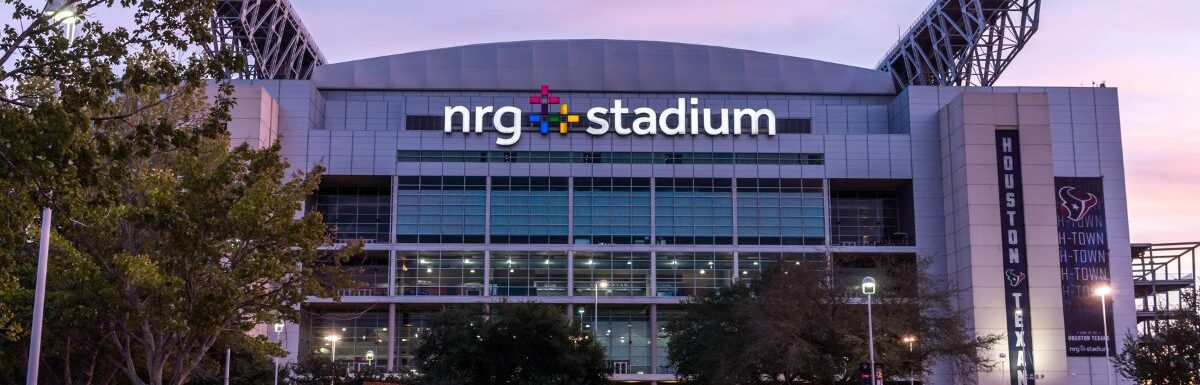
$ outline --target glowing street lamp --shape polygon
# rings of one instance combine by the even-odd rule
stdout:
[[[281,322],[273,324],[273,329],[276,334],[277,340],[282,344],[282,333],[284,330],[285,324]],[[278,385],[279,361],[279,357],[272,358],[275,366],[274,371],[274,385]]]
[[[1107,328],[1107,321],[1106,298],[1110,295],[1112,290],[1110,286],[1105,285],[1099,287],[1095,290],[1095,294],[1100,297],[1100,300],[1102,308],[1102,329],[1103,327],[1105,337],[1103,342],[1105,347],[1106,366],[1108,370],[1108,384],[1113,385],[1113,372],[1109,346],[1109,334]]]
[[[323,338],[331,343],[331,362],[335,362],[336,352],[336,345],[338,340],[340,340],[340,337],[336,335],[329,335]]]
[[[875,354],[873,344],[873,330],[872,307],[872,297],[876,292],[876,280],[872,277],[868,276],[863,278],[862,283],[862,291],[867,297],[868,321],[869,348],[870,358],[870,376],[872,385],[876,384]]]
[[[902,341],[907,343],[910,351],[910,357],[913,350],[913,344],[916,340],[916,337],[909,335],[911,336],[906,336],[902,338]],[[915,384],[914,374],[911,368],[910,371],[910,385]]]

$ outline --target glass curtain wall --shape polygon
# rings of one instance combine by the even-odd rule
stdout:
[[[569,197],[567,177],[492,177],[491,214],[491,242],[502,244],[568,244],[568,203]]]
[[[431,308],[427,309],[419,308],[396,307],[396,326],[397,330],[395,334],[397,357],[395,364],[398,369],[415,369],[416,364],[415,357],[422,336],[425,331],[425,322],[432,316],[438,313],[438,309]]]
[[[655,197],[656,236],[658,244],[732,244],[733,214],[732,179],[690,178],[673,179],[669,178],[656,178]]]
[[[387,357],[388,315],[386,307],[382,310],[374,309],[367,311],[335,311],[310,313],[312,320],[307,334],[309,338],[312,357],[318,359],[328,359],[333,355],[336,361],[349,363],[353,366],[385,366]],[[373,353],[374,361],[367,360],[368,352]],[[330,339],[336,337],[336,342]]]
[[[817,263],[826,261],[826,257],[824,253],[783,253],[765,252],[759,253],[743,252],[739,253],[738,268],[739,279],[756,279],[766,272],[778,266],[785,272],[788,268],[797,267],[805,263]]]
[[[655,296],[663,297],[686,296],[696,296],[710,293],[730,283],[733,269],[732,253],[686,252],[658,252],[656,260],[656,286]]]
[[[486,214],[486,177],[452,177],[424,176],[422,177],[398,177],[396,208],[396,237],[398,243],[484,243]]]
[[[389,241],[388,232],[390,198],[387,186],[357,185],[325,185],[320,188],[313,198],[314,209],[322,214],[325,224],[333,229],[335,240],[341,242],[358,239],[371,243]]]
[[[738,243],[746,245],[824,245],[824,201],[821,180],[783,179],[737,179],[738,221]]]
[[[598,296],[648,296],[650,280],[650,253],[642,252],[576,252],[574,258],[574,292],[576,296],[593,296],[598,291]],[[602,283],[606,284],[608,288],[598,288]]]
[[[573,202],[574,206],[574,244],[650,244],[651,206],[650,179],[646,178],[574,178]]]
[[[480,251],[423,251],[417,252],[399,251],[395,254],[397,259],[396,278],[396,294],[405,296],[422,295],[467,296],[481,296],[484,291],[484,253]]]
[[[644,306],[635,308],[615,307],[600,307],[597,334],[605,350],[605,362],[613,374],[638,374],[653,373],[650,365],[651,345],[651,334],[649,318],[649,308]],[[593,320],[585,320],[590,324]]]
[[[569,272],[566,252],[493,252],[491,264],[492,269],[490,290],[492,296],[566,296],[568,292],[568,276]]]

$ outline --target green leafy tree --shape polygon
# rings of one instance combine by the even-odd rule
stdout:
[[[1125,338],[1125,347],[1113,360],[1116,367],[1122,376],[1133,379],[1142,384],[1161,385],[1188,385],[1200,383],[1200,304],[1195,293],[1188,291],[1182,297],[1182,308],[1175,311],[1149,333],[1140,335],[1128,334]]]
[[[209,0],[99,0],[33,1],[4,0],[2,6],[9,18],[0,30],[0,128],[0,215],[0,383],[17,382],[24,367],[24,352],[27,347],[40,208],[53,207],[58,221],[71,221],[73,210],[86,201],[79,196],[115,170],[106,161],[123,159],[145,151],[182,145],[196,133],[165,130],[163,125],[134,122],[144,111],[170,103],[178,93],[190,93],[205,86],[204,78],[227,78],[225,69],[238,67],[245,61],[227,51],[207,50],[208,56],[193,48],[212,42],[208,22],[216,2]],[[62,20],[44,12],[50,2],[83,17],[73,39],[69,39]],[[210,136],[220,131],[218,121],[227,107],[229,88],[225,86],[210,115],[215,121],[202,125]],[[127,27],[107,27],[89,17],[96,11],[111,9],[126,16]],[[171,90],[129,110],[115,96],[144,93],[149,89]],[[91,273],[86,266],[68,265],[66,271],[52,271],[55,280],[67,280]],[[102,365],[83,364],[76,373],[102,381],[110,376]],[[67,322],[86,326],[91,312],[85,312]],[[115,129],[134,131],[122,141],[113,142]],[[71,354],[71,363],[95,357],[89,353]],[[45,346],[49,354],[59,347]]]
[[[330,240],[319,215],[310,213],[297,217],[299,202],[314,190],[321,170],[289,176],[275,149],[231,148],[223,124],[228,118],[230,85],[218,84],[215,100],[205,101],[206,79],[228,79],[227,69],[240,67],[245,61],[229,52],[209,50],[214,0],[69,0],[52,2],[83,17],[74,39],[67,39],[61,20],[43,12],[44,1],[6,0],[13,21],[0,29],[0,128],[0,243],[0,384],[16,383],[24,377],[40,207],[55,209],[40,376],[44,384],[183,384],[195,373],[212,367],[211,349],[221,340],[230,341],[256,324],[295,318],[294,306],[308,295],[333,295],[331,288],[348,285],[347,274],[336,266],[346,253],[327,254],[317,248]],[[125,16],[128,27],[102,25],[90,16],[103,8],[105,13]],[[258,351],[271,350],[259,341],[241,346]]]
[[[474,308],[457,308],[444,311],[430,321],[417,352],[422,383],[433,385],[511,384],[516,385],[551,384],[608,384],[603,357],[603,348],[591,334],[572,327],[560,309],[549,305],[530,303],[502,303],[491,306],[492,312],[489,316]]]
[[[274,381],[276,357],[268,353],[283,353],[276,344],[267,340],[264,336],[253,336],[246,334],[231,334],[224,337],[208,352],[208,356],[187,383],[189,385],[224,385],[224,363],[226,349],[230,349],[230,385],[270,384]],[[282,382],[290,376],[287,366],[281,364],[279,370],[279,377]]]
[[[680,377],[701,384],[758,383],[800,384],[805,383],[855,383],[859,363],[868,361],[866,309],[857,288],[859,277],[839,277],[828,274],[824,264],[808,264],[778,267],[763,274],[760,279],[743,280],[710,294],[689,299],[681,315],[669,321],[665,327],[668,338],[668,359]],[[998,336],[975,337],[968,333],[963,316],[951,308],[951,301],[958,292],[949,285],[932,280],[913,265],[881,261],[880,291],[875,297],[874,315],[876,362],[883,364],[889,377],[900,378],[927,372],[935,359],[947,360],[961,373],[969,373],[976,368],[990,369],[995,364],[984,357],[983,352],[998,340]],[[910,336],[920,340],[911,352],[903,339]]]

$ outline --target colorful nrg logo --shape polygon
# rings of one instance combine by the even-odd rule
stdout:
[[[569,123],[576,123],[580,121],[579,115],[575,114],[568,114],[568,104],[564,103],[560,104],[560,98],[557,96],[550,96],[548,85],[542,85],[540,95],[534,95],[529,98],[530,104],[536,105],[540,105],[540,114],[535,112],[529,116],[530,123],[540,124],[540,133],[544,135],[549,134],[549,123],[558,123],[558,130],[560,134],[567,134]],[[549,111],[552,104],[559,104],[559,114],[550,114]]]

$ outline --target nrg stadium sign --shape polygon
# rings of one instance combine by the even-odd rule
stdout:
[[[594,136],[606,135],[610,130],[619,135],[651,136],[660,134],[669,136],[702,134],[712,136],[740,135],[747,131],[751,135],[760,135],[760,121],[766,121],[765,133],[769,136],[776,135],[776,117],[771,109],[737,109],[721,108],[715,113],[709,108],[698,108],[699,98],[677,98],[676,106],[657,111],[646,107],[629,108],[619,99],[613,100],[611,107],[595,107],[588,109],[584,115],[590,124],[586,132]],[[446,106],[444,112],[444,133],[453,133],[455,121],[461,122],[461,132],[483,134],[487,115],[491,115],[490,125],[502,135],[495,142],[501,146],[510,146],[519,142],[525,121],[522,110],[511,105],[498,108],[492,106],[469,108],[465,106]],[[528,116],[528,123],[538,127],[541,135],[548,135],[553,125],[560,134],[567,134],[572,123],[580,122],[580,115],[570,113],[568,104],[560,102],[559,96],[550,96],[548,85],[542,85],[540,94],[529,97],[529,103],[535,106],[535,111]],[[626,126],[626,117],[633,117],[630,125]],[[551,112],[551,105],[557,105],[557,112]]]

